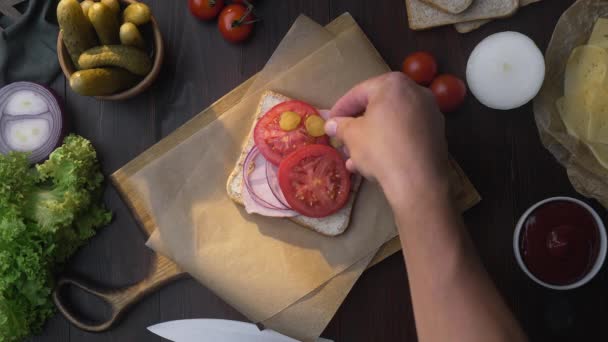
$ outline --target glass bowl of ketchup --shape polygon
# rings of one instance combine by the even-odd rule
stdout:
[[[606,232],[603,222],[593,208],[581,201],[570,197],[552,197],[539,202],[528,209],[522,216],[518,222],[515,230],[513,244],[516,260],[524,272],[537,283],[550,289],[565,290],[577,288],[589,282],[600,270],[606,257],[607,243]]]

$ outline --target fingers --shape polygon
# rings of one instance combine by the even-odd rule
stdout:
[[[408,79],[401,72],[390,72],[364,81],[355,86],[337,101],[331,110],[330,117],[348,117],[357,116],[364,113],[369,103],[370,98],[379,85],[388,80],[395,79],[401,81]]]
[[[326,120],[325,127],[325,131],[328,136],[332,137],[336,137],[340,140],[347,144],[348,144],[346,131],[348,130],[349,125],[353,123],[357,119],[350,117],[333,117],[327,121]]]
[[[328,120],[330,118],[331,114],[330,115],[330,110],[325,109],[322,109],[318,110],[319,115],[325,120]]]
[[[342,117],[357,116],[364,112],[369,102],[369,98],[371,93],[375,87],[376,84],[389,74],[385,74],[370,79],[356,85],[337,101],[331,110],[330,117]]]

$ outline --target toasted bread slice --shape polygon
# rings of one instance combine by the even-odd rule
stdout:
[[[421,30],[446,25],[475,20],[507,17],[513,14],[517,9],[519,5],[518,0],[477,0],[465,11],[459,14],[452,14],[439,10],[434,7],[427,4],[421,0],[405,0],[406,4],[409,24],[410,28],[414,30]]]
[[[492,21],[491,19],[485,19],[481,20],[475,20],[467,22],[458,23],[454,24],[454,26],[457,32],[462,33],[462,34],[471,32]]]
[[[474,0],[422,0],[432,6],[445,12],[453,14],[458,14],[464,11],[470,7]]]
[[[458,23],[454,24],[455,29],[460,33],[467,33],[471,32],[492,21],[493,20],[476,20],[468,22]],[[542,0],[520,0],[520,7],[526,6],[538,2]]]
[[[230,198],[235,202],[239,204],[244,205],[242,197],[243,183],[243,165],[247,155],[254,144],[253,135],[255,124],[260,117],[277,104],[291,99],[277,92],[267,91],[262,94],[255,116],[256,119],[253,124],[250,132],[244,144],[242,152],[234,168],[227,181],[227,192]],[[358,192],[361,182],[361,176],[356,176],[353,181],[349,201],[346,206],[336,213],[327,217],[321,218],[314,218],[302,216],[297,216],[289,219],[305,227],[327,236],[334,236],[342,234],[348,227],[357,192]]]

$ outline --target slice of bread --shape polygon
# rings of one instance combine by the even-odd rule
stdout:
[[[409,24],[410,28],[414,30],[421,30],[446,25],[475,20],[499,18],[510,16],[516,11],[519,5],[518,0],[475,0],[471,6],[465,11],[459,14],[452,14],[439,10],[434,7],[427,4],[421,0],[405,0],[406,4]]]
[[[462,34],[471,32],[492,21],[491,19],[485,19],[481,20],[477,20],[466,22],[453,24],[457,32],[462,33]]]
[[[258,119],[274,106],[291,99],[277,92],[267,91],[262,94],[255,116],[256,119],[253,124],[250,132],[244,144],[242,152],[234,168],[227,181],[227,192],[230,198],[235,202],[239,204],[244,205],[242,197],[243,183],[243,165],[247,155],[254,144],[253,135],[253,131]],[[347,228],[349,224],[352,211],[355,201],[362,179],[357,174],[353,180],[351,190],[351,195],[346,206],[336,213],[330,216],[322,218],[314,218],[303,216],[297,216],[288,219],[305,227],[327,236],[334,236],[342,234]]]
[[[474,21],[459,23],[454,24],[455,29],[460,33],[467,33],[471,32],[492,21],[493,20],[474,20]],[[538,2],[542,0],[520,0],[520,7],[526,6]]]
[[[458,14],[464,11],[470,7],[474,0],[422,0],[430,5],[435,7],[445,12],[454,14]]]

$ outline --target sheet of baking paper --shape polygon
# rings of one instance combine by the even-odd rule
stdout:
[[[571,52],[575,47],[585,44],[589,37],[596,19],[600,17],[608,17],[608,1],[602,0],[579,0],[566,11],[558,21],[545,54],[546,68],[546,74],[544,83],[540,92],[534,100],[534,112],[541,139],[544,145],[566,169],[572,184],[577,191],[586,196],[596,198],[604,207],[608,207],[608,171],[599,164],[589,149],[577,139],[568,134],[555,105],[556,100],[564,94],[564,73],[567,61]]]
[[[149,189],[151,209],[163,241],[171,252],[173,259],[184,269],[253,321],[262,321],[274,315],[377,249],[396,234],[391,212],[380,189],[375,184],[365,183],[361,188],[350,226],[346,233],[338,237],[325,237],[288,221],[249,215],[226,196],[225,182],[241,151],[241,146],[250,128],[259,96],[265,89],[261,88],[207,126],[138,172],[132,179],[139,189]],[[387,71],[387,67],[357,26],[347,30],[268,84],[267,88],[307,101],[318,107],[329,107],[343,94],[358,82]],[[172,189],[166,189],[167,178],[175,172],[182,178],[178,185],[171,184]],[[177,163],[182,170],[175,170]]]
[[[334,277],[274,316],[260,323],[266,328],[275,330],[301,341],[316,341],[325,329],[360,276],[372,264],[371,260],[376,258],[372,253]],[[148,240],[146,245],[158,253],[170,258],[170,253],[160,239],[160,235],[156,231]],[[391,245],[392,240],[384,245]]]
[[[261,323],[269,328],[282,332],[302,341],[314,341],[320,336],[359,277],[368,266],[373,255],[361,260],[274,316]],[[282,73],[312,52],[333,38],[337,34],[356,24],[350,15],[343,15],[334,20],[326,27],[327,31],[304,15],[297,18],[292,27],[277,48],[262,71],[257,74],[250,89],[256,89],[264,85],[272,78]],[[160,239],[159,231],[154,231],[146,244],[158,253],[171,257],[170,252],[165,247]],[[378,262],[398,250],[401,246],[394,246],[398,239],[393,239],[384,245],[382,249],[383,253],[378,253],[374,259]],[[293,46],[297,42],[297,49]]]
[[[282,331],[289,331],[295,337],[304,340],[318,336],[329,322],[344,299],[360,275],[367,266],[367,260],[362,260],[333,278],[264,323],[272,325],[276,329]],[[299,60],[298,56],[293,52],[293,44],[289,44],[291,34],[295,33],[299,43],[300,57],[304,57],[314,51],[314,43],[321,45],[327,40],[327,32],[319,32],[320,27],[305,17],[300,17],[296,22],[263,71],[255,77],[268,80],[285,71]],[[479,201],[479,195],[455,163],[453,171],[455,189],[454,194],[459,207],[465,209],[470,207]],[[131,202],[137,217],[143,218],[147,230],[151,232],[150,226],[153,222],[154,217],[148,213],[150,205],[148,198],[133,197],[134,193],[143,194],[140,188],[132,193],[126,193],[127,202]],[[346,14],[337,18],[326,27],[329,32],[336,34],[356,25],[351,16]],[[384,245],[376,255],[370,265],[377,263],[400,249],[398,239],[394,239]],[[133,163],[120,175],[129,177],[133,174],[132,170],[146,164],[164,153],[157,153],[151,157],[147,151],[143,161],[138,158],[136,167]],[[170,253],[166,250],[159,238],[159,233],[154,232],[147,244],[156,251],[171,257]],[[182,137],[192,135],[185,131],[193,132],[207,124],[202,124],[197,119],[200,115],[179,129]],[[249,89],[255,89],[268,82],[258,81]],[[175,193],[175,187],[169,189],[167,197],[173,197]],[[207,116],[218,116],[207,109],[203,112]],[[304,30],[308,30],[312,38],[300,33]],[[159,143],[158,150],[162,151],[167,144],[162,149]],[[194,129],[187,128],[195,125]],[[223,111],[225,107],[217,109]],[[217,107],[214,103],[213,109]]]

